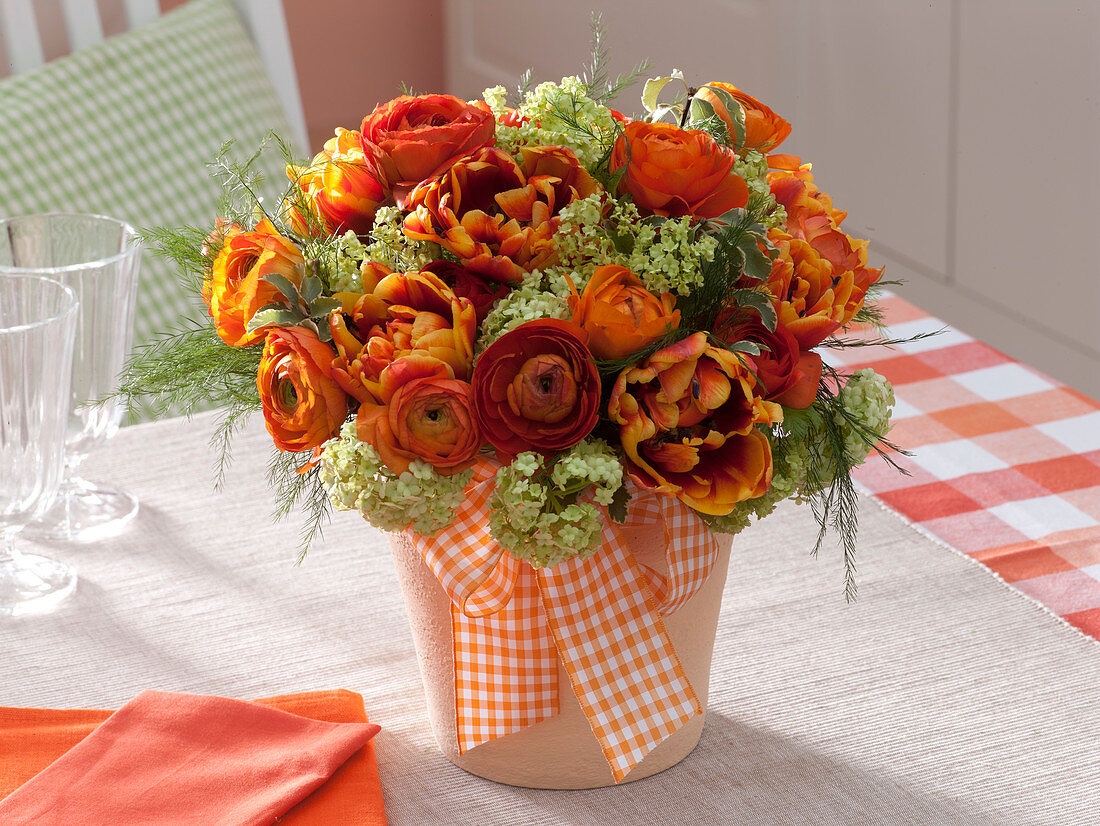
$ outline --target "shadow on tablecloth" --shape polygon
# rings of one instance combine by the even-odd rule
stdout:
[[[566,826],[636,826],[640,824],[743,824],[747,826],[850,826],[857,824],[880,826],[1006,826],[1006,822],[965,801],[941,800],[904,786],[899,780],[873,773],[824,754],[804,744],[764,728],[753,727],[711,711],[700,744],[684,762],[657,775],[615,788],[574,791],[531,790],[500,785],[462,772],[439,757],[429,772],[416,779],[415,812],[403,808],[401,798],[392,784],[387,790],[387,811],[393,823],[422,822],[496,824],[562,824]],[[382,746],[380,757],[398,745],[392,740]],[[438,783],[436,793],[426,792],[424,785]]]

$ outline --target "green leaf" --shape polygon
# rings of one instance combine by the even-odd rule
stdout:
[[[671,113],[675,113],[679,111],[679,104],[672,104],[670,105],[657,107],[648,117],[648,121],[654,123],[658,122]],[[678,117],[674,118],[674,120],[678,121]]]
[[[681,69],[673,69],[672,74],[666,77],[652,77],[646,81],[646,86],[641,89],[641,105],[645,107],[647,112],[652,112],[657,109],[657,100],[661,95],[661,91],[674,80],[679,80],[683,82],[684,77]]]
[[[693,124],[705,120],[718,116],[715,109],[709,102],[701,98],[695,97],[690,100],[690,119]]]
[[[288,311],[289,308],[284,304],[272,303],[261,307],[255,312],[260,313],[270,311]]]
[[[313,302],[321,295],[323,287],[321,279],[315,276],[308,276],[302,281],[301,296],[302,299],[307,306],[312,306]]]
[[[754,342],[748,341],[739,341],[730,343],[723,342],[722,347],[730,352],[743,353],[750,355],[760,355],[761,351],[760,345]]]
[[[812,406],[804,409],[784,408],[783,428],[795,439],[802,440],[808,438],[809,434],[817,429],[820,423],[821,414]]]
[[[733,144],[734,139],[725,123],[718,115],[711,103],[699,97],[694,97],[690,102],[690,118],[692,127],[708,132],[719,143],[727,146]]]
[[[276,287],[287,299],[292,306],[297,306],[301,301],[298,289],[289,279],[282,275],[277,273],[268,273],[261,278]]]
[[[625,523],[628,514],[628,510],[627,506],[631,496],[626,484],[622,484],[615,492],[611,503],[607,508],[608,516],[614,521],[620,524]]]
[[[610,192],[618,192],[619,185],[627,170],[628,164],[624,164],[614,172],[609,175],[606,184],[606,189]],[[624,196],[628,201],[630,196]]]
[[[745,258],[744,267],[745,274],[757,280],[764,281],[771,275],[772,260],[753,240],[750,235],[750,243],[740,246]]]
[[[249,333],[266,326],[275,326],[286,327],[298,325],[302,320],[301,316],[285,308],[283,309],[274,309],[258,312],[254,315],[247,325],[247,329]]]
[[[635,240],[635,236],[628,233],[617,233],[605,231],[604,234],[612,243],[616,251],[624,255],[630,255],[633,251]]]
[[[333,312],[340,310],[343,306],[341,300],[331,297],[321,297],[314,300],[310,303],[310,316],[316,318],[323,318],[328,316]]]
[[[771,300],[769,296],[761,290],[745,288],[734,290],[733,297],[734,301],[741,307],[746,307],[755,311],[759,314],[764,325],[771,331],[775,330],[777,322],[777,315]]]
[[[766,238],[766,230],[757,220],[755,215],[747,209],[739,207],[727,211],[717,218],[711,220],[707,223],[721,227],[738,227],[732,242],[738,246],[743,244],[745,235],[755,234],[761,238]]]
[[[734,151],[740,151],[744,146],[746,141],[745,122],[744,112],[739,102],[727,91],[719,87],[708,85],[700,88],[706,88],[720,100],[728,113],[732,122],[733,132],[732,137]],[[713,106],[710,107],[713,113]],[[695,102],[693,99],[693,107]]]
[[[315,334],[320,341],[326,342],[331,340],[331,332],[328,324],[320,325],[314,318],[305,318],[299,320],[296,325]]]

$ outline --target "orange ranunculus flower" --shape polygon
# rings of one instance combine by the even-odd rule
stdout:
[[[363,150],[360,133],[337,127],[334,137],[328,140],[309,166],[287,166],[287,176],[297,186],[321,222],[323,230],[330,234],[342,234],[349,229],[360,235],[370,232],[376,210],[386,200],[387,192],[377,179],[373,167],[368,161]],[[308,234],[312,228],[292,203],[289,207],[291,220],[297,233]]]
[[[287,238],[279,234],[270,221],[265,219],[256,226],[255,230],[246,232],[231,227],[226,233],[223,245],[213,264],[209,292],[209,311],[214,320],[217,333],[229,346],[244,346],[263,340],[267,327],[247,333],[247,325],[257,311],[268,304],[283,302],[283,296],[276,287],[262,279],[265,275],[275,273],[287,278],[297,286],[301,285],[304,259],[299,249]]]
[[[224,246],[226,238],[231,232],[239,232],[243,229],[236,221],[231,224],[221,217],[216,217],[215,226],[208,234],[201,245],[200,254],[208,266],[204,273],[201,289],[201,297],[209,312],[211,300],[213,281],[213,263]]]
[[[593,357],[586,345],[587,334],[573,323],[556,319],[538,319],[523,324],[495,340],[478,358],[472,380],[477,417],[483,436],[507,457],[528,450],[549,454],[568,449],[586,437],[597,423],[602,388]]]
[[[790,135],[791,125],[767,106],[752,96],[727,83],[712,81],[700,89],[697,95],[713,107],[717,116],[726,124],[730,135],[734,135],[733,120],[720,96],[706,87],[716,87],[730,94],[741,107],[744,114],[745,134],[745,149],[754,149],[766,154],[777,148]]]
[[[346,417],[348,406],[348,397],[333,379],[331,365],[334,355],[330,347],[319,340],[314,333],[302,328],[272,328],[267,335],[257,377],[257,384],[267,428],[279,450],[298,452],[318,447],[337,434]]]
[[[364,149],[388,187],[393,190],[399,207],[404,208],[406,195],[420,183],[443,173],[457,160],[471,154],[480,148],[492,144],[495,138],[495,119],[487,104],[480,101],[470,103],[449,95],[432,94],[412,97],[403,95],[385,104],[381,104],[363,120],[361,130]]]
[[[431,273],[392,273],[377,263],[371,270],[371,280],[380,275],[371,292],[362,295],[338,294],[345,303],[344,311],[330,316],[330,327],[338,354],[333,366],[334,378],[346,392],[361,402],[381,401],[381,376],[386,367],[397,359],[415,353],[428,356],[449,366],[452,376],[462,380],[468,379],[473,360],[473,349],[477,324],[475,307],[468,299],[458,296],[437,276]]]
[[[441,475],[448,476],[472,465],[481,443],[473,406],[472,389],[469,383],[455,379],[449,365],[431,357],[415,353],[398,358],[382,371],[379,384],[380,403],[366,402],[359,407],[356,428],[359,439],[372,445],[389,468],[398,474],[407,471],[412,460],[419,459],[432,465]]]
[[[524,147],[522,166],[504,151],[486,147],[471,157],[453,164],[445,175],[421,185],[410,195],[408,204],[412,211],[404,221],[404,233],[411,238],[436,242],[456,256],[470,272],[504,283],[519,283],[526,272],[553,264],[555,252],[553,237],[560,225],[559,211],[573,201],[591,195],[598,186],[569,148],[554,146]]]
[[[670,292],[659,297],[646,290],[638,276],[622,266],[601,266],[596,268],[582,293],[578,295],[575,290],[568,299],[573,321],[589,333],[589,348],[596,357],[603,360],[619,359],[644,347],[680,325],[680,311],[674,310],[675,298]]]
[[[633,477],[638,484],[678,498],[696,511],[719,515],[728,514],[737,502],[762,495],[770,487],[772,467],[769,438],[755,426],[782,420],[782,408],[755,395],[753,375],[734,353],[708,344],[707,333],[699,332],[657,352],[619,374],[609,400],[608,416],[620,426],[620,438]]]
[[[780,323],[774,331],[769,331],[757,315],[751,315],[722,334],[722,339],[729,343],[749,341],[763,346],[759,355],[746,355],[753,368],[760,395],[765,399],[793,409],[805,409],[815,401],[822,372],[822,360],[818,354],[808,350],[801,350],[795,337]]]
[[[732,209],[744,206],[748,198],[748,184],[732,170],[736,157],[732,151],[718,144],[703,131],[679,128],[671,124],[634,121],[627,125],[614,144],[610,159],[610,169],[613,173],[625,167],[619,186],[620,192],[630,194],[642,212],[675,217],[690,215],[705,218],[715,218]]]

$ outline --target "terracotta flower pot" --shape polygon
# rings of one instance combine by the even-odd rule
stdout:
[[[449,598],[406,535],[390,535],[394,559],[412,629],[426,697],[429,721],[442,752],[455,765],[476,775],[510,785],[554,789],[578,789],[614,785],[613,775],[577,701],[564,668],[558,670],[560,706],[559,715],[459,754],[456,729],[453,660]],[[722,593],[728,566],[731,537],[719,535],[720,552],[708,580],[682,609],[663,620],[675,649],[704,710],[707,703],[711,662]],[[652,750],[627,776],[624,782],[641,779],[675,765],[689,754],[701,736],[704,716],[696,716]],[[626,529],[624,533],[636,558],[653,569],[664,570],[663,532],[650,527]]]

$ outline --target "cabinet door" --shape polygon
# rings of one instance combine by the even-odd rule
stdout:
[[[1100,185],[1100,169],[1095,160],[1100,140],[1100,5],[1093,3],[1005,3],[992,0],[969,0],[960,4],[957,186],[958,190],[956,280],[962,293],[1002,314],[1020,327],[1021,350],[1031,346],[1037,356],[1013,353],[1058,375],[1069,364],[1080,363],[1081,389],[1100,396],[1100,326],[1095,318],[1100,296],[1095,240],[1097,236],[1096,200]]]
[[[890,255],[930,279],[945,280],[949,269],[949,154],[951,146],[951,2],[946,0],[921,3],[872,0],[818,0],[808,3],[790,3],[791,17],[799,32],[801,44],[789,43],[800,63],[797,115],[788,150],[814,163],[815,180],[849,216],[844,226],[850,234],[873,239],[872,256]]]

